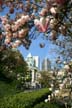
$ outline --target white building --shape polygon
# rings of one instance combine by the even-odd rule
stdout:
[[[29,53],[26,58],[26,62],[27,62],[29,67],[35,67],[39,69],[40,67],[40,61],[38,56],[32,56],[31,53]]]
[[[40,60],[38,56],[33,56],[35,68],[36,66],[39,70],[40,68]]]
[[[36,85],[37,75],[38,69],[39,71],[39,66],[40,62],[39,61],[39,57],[37,56],[32,56],[31,53],[29,53],[26,58],[26,61],[29,67],[29,69],[31,72],[31,84],[34,88]]]
[[[34,67],[34,60],[31,54],[32,53],[29,53],[26,58],[26,61],[29,67]]]

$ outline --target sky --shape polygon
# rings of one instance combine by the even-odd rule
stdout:
[[[45,35],[41,33],[36,35],[39,35],[37,39],[33,40],[31,45],[29,49],[30,50],[26,50],[22,45],[19,47],[18,48],[25,59],[28,54],[29,53],[30,53],[34,56],[39,56],[40,60],[41,63],[42,61],[45,57],[46,57],[50,59],[50,61],[52,61],[53,62],[56,58],[58,55],[58,50],[59,50],[57,46],[51,43],[53,42],[50,41],[45,39],[43,40],[42,36]],[[0,16],[4,16],[9,10],[8,8],[4,8],[6,9],[2,12],[0,12]],[[45,45],[45,47],[44,48],[40,48],[39,44],[41,43],[44,43]],[[12,16],[12,19],[15,15],[14,13]]]
[[[55,46],[51,44],[51,41],[50,43],[47,39],[47,41],[42,39],[41,37],[43,36],[42,32],[37,39],[32,41],[32,43],[29,49],[30,50],[26,50],[23,46],[21,46],[18,48],[25,58],[26,56],[30,51],[32,54],[33,55],[37,55],[41,57],[39,58],[43,58],[49,56],[50,58],[56,55],[53,54],[51,57],[51,54],[48,54],[51,48]],[[0,16],[4,16],[9,10],[8,8],[5,8],[3,12],[0,12]],[[39,45],[41,43],[45,43],[46,44],[44,48],[40,48]],[[15,15],[14,13],[12,16],[12,19]]]
[[[56,59],[56,58],[58,55],[58,47],[50,42],[51,41],[41,39],[41,37],[40,37],[35,40],[33,40],[31,45],[29,49],[30,50],[26,50],[22,45],[19,47],[18,48],[25,59],[26,57],[30,52],[32,55],[33,56],[39,56],[40,60],[40,62],[41,64],[44,58],[49,58],[50,61],[52,61],[52,64]],[[44,48],[40,48],[40,43],[45,43],[45,47]]]

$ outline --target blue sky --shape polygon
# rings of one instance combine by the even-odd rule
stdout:
[[[48,40],[43,40],[43,38],[42,38],[44,34],[42,33],[38,34],[38,32],[34,32],[34,36],[35,34],[38,38],[35,40],[33,40],[31,45],[29,49],[30,50],[26,50],[22,45],[19,47],[18,48],[25,59],[28,54],[29,53],[30,53],[34,56],[39,56],[40,58],[40,62],[42,62],[42,60],[46,57],[50,59],[50,60],[53,64],[54,66],[55,64],[55,62],[54,62],[59,55],[59,54],[61,50],[66,50],[61,48],[62,47],[57,46],[50,41]],[[8,14],[9,8],[6,7],[3,12],[0,12],[0,16],[4,16],[7,12]],[[40,48],[39,44],[41,43],[45,43],[45,47],[44,48]],[[63,37],[64,38],[66,37],[63,36],[59,36],[60,39],[58,39],[64,41]],[[13,14],[12,14],[10,18],[14,18],[15,17],[15,13]],[[63,57],[60,55],[61,60],[65,60],[66,58],[67,57],[63,58],[64,56]],[[36,15],[37,16],[38,16],[38,12],[34,14]],[[43,3],[42,6],[45,6]],[[18,11],[16,10],[15,10],[16,13]],[[21,12],[21,10],[17,10],[19,11]],[[39,10],[40,12],[41,7]],[[71,47],[69,46],[68,46],[69,48]],[[31,0],[33,1],[35,0]]]
[[[33,55],[37,55],[41,58],[39,59],[44,59],[42,58],[47,57],[51,59],[52,59],[56,57],[56,53],[53,52],[52,54],[52,52],[50,53],[51,48],[57,47],[51,43],[51,42],[47,40],[43,40],[42,37],[43,34],[41,33],[37,39],[32,41],[32,43],[29,49],[30,50],[26,50],[22,45],[18,48],[24,57],[26,57],[29,52],[33,53],[31,54]],[[9,10],[8,8],[4,8],[6,9],[2,12],[0,12],[0,16],[4,16]],[[39,45],[41,43],[45,43],[45,47],[44,48],[40,48]],[[13,13],[12,17],[13,19],[14,15]]]
[[[56,52],[54,51],[58,49],[58,47],[56,45],[52,44],[53,43],[47,40],[43,40],[42,37],[43,34],[42,33],[39,35],[40,34],[36,34],[40,36],[39,37],[35,40],[33,40],[31,45],[29,49],[30,50],[26,50],[22,45],[18,48],[25,59],[26,57],[30,51],[32,55],[35,56],[35,55],[40,57],[40,61],[42,62],[43,58],[47,57],[52,61],[54,61],[56,57],[57,55],[58,57],[58,52]],[[9,10],[8,8],[4,8],[6,9],[2,12],[0,12],[0,16],[4,16]],[[39,44],[41,43],[45,43],[45,47],[44,48],[40,48]],[[13,13],[12,18],[14,18],[15,14],[14,15]]]
[[[30,50],[26,50],[22,45],[19,47],[18,48],[25,59],[28,54],[29,53],[30,53],[34,56],[39,56],[40,60],[41,63],[42,61],[45,57],[49,58],[52,62],[55,61],[55,60],[58,55],[56,51],[57,48],[58,50],[58,47],[50,42],[51,41],[41,39],[41,37],[37,39],[32,41],[32,43],[29,49]],[[45,43],[45,47],[44,48],[40,48],[39,44],[41,43]]]

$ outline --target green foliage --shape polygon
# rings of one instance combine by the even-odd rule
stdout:
[[[14,82],[10,83],[7,83],[3,81],[0,81],[0,99],[1,99],[6,96],[12,95],[18,92],[19,92],[16,88],[16,86]]]
[[[41,73],[41,77],[38,79],[39,83],[43,86],[41,87],[50,87],[51,81],[52,80],[51,75],[50,73],[46,71],[42,71]],[[46,80],[45,81],[45,79],[46,79]]]
[[[17,77],[15,76],[19,73],[27,74],[26,73],[28,68],[27,65],[19,51],[5,50],[2,52],[0,52],[0,58],[1,56],[0,63],[0,74],[2,74],[7,78],[13,79]]]
[[[35,0],[35,2],[39,2],[41,0]]]
[[[16,82],[16,86],[21,86],[19,85],[23,86],[20,84],[23,83],[24,85],[25,79],[26,75],[27,77],[28,71],[27,73],[28,69],[28,66],[24,59],[20,53],[19,51],[15,50],[16,51],[9,49],[5,50],[4,49],[1,53],[0,51],[0,59],[1,57],[0,62],[0,81],[3,81],[9,83]],[[21,88],[22,87],[19,88],[20,90]],[[19,79],[21,80],[18,80]]]
[[[36,106],[33,107],[36,108],[64,108],[64,106],[59,105],[59,104],[47,102],[48,103],[41,102],[41,103],[36,105]]]
[[[1,100],[0,101],[0,108],[31,108],[35,106],[33,105],[35,105],[43,101],[45,100],[43,99],[47,98],[47,95],[50,94],[49,90],[47,89],[40,89],[42,90],[34,91],[35,92],[24,93],[24,92],[16,94],[12,96],[5,97]]]

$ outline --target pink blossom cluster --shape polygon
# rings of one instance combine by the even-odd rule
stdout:
[[[4,26],[5,36],[5,44],[11,44],[12,47],[16,47],[23,43],[24,41],[24,45],[25,43],[26,45],[28,40],[25,40],[26,37],[28,33],[34,25],[36,27],[39,32],[47,33],[48,30],[50,30],[51,39],[56,40],[57,38],[57,33],[61,33],[62,35],[66,35],[67,27],[66,22],[63,22],[64,16],[65,14],[67,9],[66,8],[67,2],[68,0],[46,0],[44,3],[45,3],[45,6],[39,7],[39,3],[43,3],[43,2],[42,0],[38,1],[39,2],[38,3],[35,1],[33,2],[30,1],[32,0],[26,0],[24,4],[23,1],[18,0],[14,1],[4,0],[5,1],[0,0],[0,6],[2,7],[4,3],[9,9],[9,13],[7,14],[11,15],[15,12],[15,8],[17,10],[21,9],[22,11],[22,13],[18,13],[19,16],[17,16],[17,13],[14,20],[12,20],[6,16],[2,17],[1,17],[3,28]],[[29,25],[30,20],[31,21],[33,22],[32,25]],[[69,0],[69,3],[69,4],[72,3],[72,0]],[[68,16],[70,18],[69,22],[72,18],[70,15],[70,17]],[[36,16],[35,14],[36,13],[40,16]],[[15,40],[12,43],[12,41],[14,38]],[[1,39],[3,37],[1,36],[0,36]],[[71,25],[68,26],[71,27]],[[61,16],[62,14],[63,16]]]
[[[29,30],[28,27],[22,27],[28,22],[29,18],[29,15],[22,15],[21,18],[20,18],[15,21],[12,21],[10,24],[8,18],[4,16],[5,17],[1,17],[3,26],[5,31],[5,44],[10,44],[13,46],[11,47],[16,47],[20,45],[21,43],[21,39],[25,38],[25,37]],[[12,38],[17,38],[17,39],[13,44],[11,41]]]
[[[40,32],[46,32],[48,28],[49,22],[49,18],[45,17],[47,18],[42,17],[39,19],[35,19],[34,22],[35,26],[37,27]]]
[[[65,0],[47,0],[48,7],[44,8],[43,7],[39,14],[40,15],[40,19],[35,19],[34,22],[35,26],[37,27],[40,32],[46,32],[49,27],[51,27],[51,29],[54,25],[54,20],[53,23],[51,19],[48,15],[47,17],[48,12],[49,14],[50,12],[53,17],[53,21],[55,16],[59,11],[60,11],[58,5],[63,5],[65,2]],[[58,6],[53,6],[56,5]]]
[[[41,11],[39,13],[40,18],[39,19],[35,18],[34,21],[34,23],[37,28],[39,32],[45,32],[49,29],[51,29],[52,33],[51,31],[51,39],[57,40],[56,39],[57,33],[56,31],[59,27],[59,32],[63,34],[64,36],[66,33],[66,26],[65,25],[61,26],[63,25],[58,26],[59,20],[60,22],[59,18],[57,18],[55,17],[59,14],[57,13],[60,13],[61,10],[60,10],[66,1],[67,0],[47,0],[47,2],[46,7],[43,7]]]
[[[60,5],[63,5],[64,4],[66,0],[47,0],[48,3],[56,3]]]

